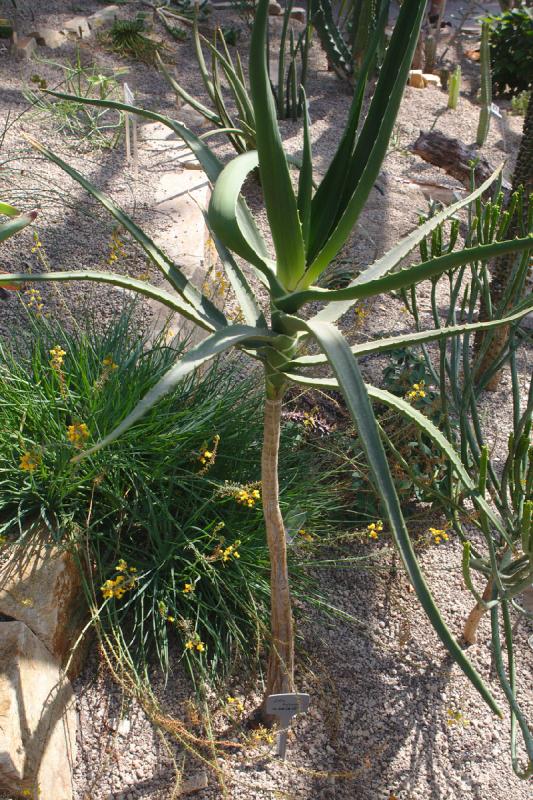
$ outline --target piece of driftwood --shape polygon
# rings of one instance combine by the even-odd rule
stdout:
[[[474,174],[476,186],[481,184],[490,177],[494,169],[485,157],[480,154],[478,149],[470,147],[460,140],[450,137],[438,130],[433,130],[428,132],[421,131],[420,135],[414,144],[410,148],[412,152],[420,157],[425,161],[444,170],[448,174],[470,188],[471,162],[477,161]]]

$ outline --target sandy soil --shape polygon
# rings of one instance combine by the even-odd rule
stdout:
[[[202,800],[226,797],[247,800],[276,797],[303,800],[409,800],[490,800],[531,798],[531,789],[512,775],[509,754],[509,721],[494,718],[456,667],[452,666],[428,625],[388,544],[380,544],[386,569],[379,573],[354,570],[321,571],[320,580],[328,600],[361,621],[358,625],[324,618],[306,609],[298,609],[298,687],[311,693],[311,711],[293,725],[286,764],[275,759],[272,747],[245,748],[220,760],[221,782],[210,775],[210,786],[194,795]],[[35,61],[16,63],[0,44],[1,116],[11,122],[0,145],[0,168],[3,174],[3,198],[25,209],[40,208],[37,229],[52,268],[105,269],[113,223],[72,180],[32,152],[20,134],[27,133],[45,143],[121,203],[147,232],[157,230],[159,219],[152,206],[156,176],[166,165],[141,148],[138,180],[125,165],[122,143],[115,151],[82,148],[53,129],[49,118],[32,115],[20,91],[31,86],[31,76],[37,72],[52,86],[61,80],[58,66]],[[96,652],[78,682],[79,754],[75,769],[76,800],[162,799],[173,797],[175,765],[189,776],[202,767],[177,746],[167,748],[136,702],[130,701],[100,668]],[[393,141],[379,180],[343,258],[350,269],[361,269],[413,228],[428,205],[423,191],[412,184],[416,180],[461,188],[407,150],[420,131],[435,126],[469,143],[474,142],[479,110],[475,98],[479,82],[478,67],[463,60],[464,86],[457,111],[447,110],[447,94],[437,89],[406,89]],[[308,88],[313,148],[318,172],[324,171],[339,137],[349,104],[349,91],[327,68],[318,44],[314,43]],[[421,561],[449,624],[458,634],[472,602],[460,579],[461,547],[454,540],[442,548],[428,548]],[[121,291],[84,286],[41,289],[48,314],[60,314],[68,326],[92,309],[100,324],[111,318],[125,299]],[[143,106],[173,115],[177,112],[173,94],[152,67],[119,59],[93,42],[80,48],[81,58],[107,68],[129,66],[127,81]],[[18,1],[19,26],[27,33],[39,24],[56,27],[75,13],[90,13],[101,6],[93,0],[34,2]],[[399,302],[389,298],[377,301],[353,335],[360,339],[403,331],[408,326]],[[506,114],[502,128],[493,122],[484,154],[495,165],[507,158],[506,173],[510,174],[523,120]],[[2,248],[2,266],[9,271],[44,268],[32,251],[32,232],[26,231]],[[533,655],[526,645],[532,623],[517,621],[518,675],[525,710],[532,718],[531,673]],[[204,97],[190,42],[169,45],[169,55],[183,84],[194,96]],[[15,295],[0,303],[0,335],[6,341],[24,334],[26,313]],[[486,400],[484,410],[501,442],[509,426],[508,383],[505,378],[498,393]],[[489,627],[483,622],[479,642],[469,653],[505,708],[491,668]],[[188,689],[178,664],[170,682],[160,693],[171,712],[183,715]],[[135,277],[148,271],[158,280],[138,249],[127,240],[127,256],[117,267]],[[285,121],[281,126],[288,150],[297,154],[301,148],[300,125]],[[251,712],[258,699],[257,690],[238,684],[229,688]],[[450,48],[447,57],[453,65],[473,40],[463,36]],[[214,16],[225,24],[235,22],[242,27],[240,50],[245,49],[246,27],[227,9]],[[261,224],[265,225],[257,190],[250,186],[249,201]],[[76,56],[73,45],[45,56],[55,61]],[[215,730],[228,736],[224,715],[214,713]],[[429,294],[422,286],[421,304],[429,320]],[[526,378],[532,367],[526,353],[521,369]],[[380,363],[364,365],[370,374],[379,375]],[[222,157],[233,152],[223,141],[217,149]],[[151,308],[140,311],[144,324],[150,324]],[[459,722],[448,724],[453,712],[459,712]],[[132,2],[132,13],[143,4]]]

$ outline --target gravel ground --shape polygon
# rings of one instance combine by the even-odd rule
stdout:
[[[395,796],[401,800],[531,799],[531,788],[512,776],[509,754],[509,721],[494,718],[456,667],[452,666],[428,625],[388,544],[380,543],[385,568],[378,573],[361,570],[322,571],[317,578],[328,601],[362,622],[326,619],[310,609],[298,608],[299,652],[297,686],[311,694],[311,710],[296,722],[290,736],[287,762],[279,763],[268,743],[231,750],[218,761],[219,780],[210,772],[209,787],[196,793],[198,800],[284,798],[303,800],[383,800]],[[25,113],[6,132],[0,148],[4,198],[24,208],[40,208],[38,230],[52,268],[106,269],[113,224],[65,174],[33,154],[20,135],[25,132],[44,142],[123,205],[149,233],[160,230],[160,220],[152,205],[157,174],[167,166],[141,147],[138,180],[125,165],[122,145],[111,151],[80,147],[52,129],[49,119]],[[76,800],[162,799],[173,797],[176,770],[187,778],[202,768],[179,744],[167,745],[136,702],[129,699],[109,677],[95,650],[76,685],[80,718],[78,758],[75,769]],[[447,94],[436,89],[406,89],[391,149],[357,230],[342,256],[350,269],[360,269],[412,229],[428,201],[414,179],[458,189],[455,183],[413,156],[408,149],[420,131],[435,126],[469,143],[474,142],[479,109],[475,102],[479,68],[463,59],[463,92],[457,111],[446,110]],[[317,44],[313,48],[309,86],[312,143],[318,171],[324,170],[339,137],[349,104],[348,91],[327,68]],[[428,548],[421,556],[423,566],[448,623],[459,634],[472,602],[460,579],[461,547],[453,540],[444,546]],[[122,292],[86,285],[42,289],[47,314],[60,315],[68,327],[91,311],[100,325],[114,316],[125,300]],[[81,47],[82,58],[108,68],[130,66],[127,78],[141,105],[174,115],[175,98],[152,67],[121,61],[92,42]],[[61,75],[56,65],[31,61],[15,65],[7,51],[0,48],[1,116],[11,121],[28,107],[21,93],[36,71],[54,86]],[[75,13],[90,13],[102,6],[90,0],[40,3],[18,0],[19,27],[27,33],[39,24],[56,27]],[[348,317],[345,324],[359,340],[408,329],[399,301],[378,298],[360,326]],[[188,701],[190,689],[177,658],[167,686],[154,676],[155,691],[166,711],[195,729],[195,711]],[[510,174],[523,120],[505,115],[503,131],[493,123],[484,153],[494,166],[507,158],[506,174]],[[508,381],[505,377],[498,392],[484,400],[482,409],[497,451],[509,428]],[[526,644],[532,623],[516,621],[519,687],[527,717],[532,718],[531,673],[533,654]],[[32,232],[26,231],[2,247],[3,266],[9,271],[44,268],[32,251]],[[190,43],[170,46],[180,80],[195,96],[204,96]],[[0,336],[6,342],[25,333],[25,311],[15,295],[0,303]],[[492,671],[488,625],[483,621],[478,643],[468,653],[505,708]],[[137,248],[126,239],[127,257],[113,267],[136,276],[151,270]],[[226,740],[238,733],[213,698],[210,705],[214,730]],[[247,713],[258,704],[257,687],[248,688],[237,681],[227,692],[243,700]],[[300,127],[288,121],[281,126],[288,149],[297,154],[301,148]],[[453,64],[472,40],[461,36],[447,55]],[[250,185],[249,202],[264,228],[257,189]],[[48,56],[54,60],[75,57],[74,45]],[[429,320],[429,294],[425,286],[420,290],[421,307]],[[379,376],[381,362],[364,364],[368,374]],[[140,308],[140,324],[150,324],[150,307]],[[532,369],[526,353],[521,368],[524,381]],[[217,17],[227,24],[236,19],[229,10]],[[219,155],[230,155],[229,146],[220,143]],[[128,6],[133,14],[143,4],[133,2]]]

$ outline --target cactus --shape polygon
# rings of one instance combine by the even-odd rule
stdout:
[[[476,144],[483,147],[487,138],[490,125],[490,120],[492,96],[491,77],[490,48],[490,30],[488,22],[483,22],[482,26],[482,30],[480,54],[481,78],[481,108],[476,138]]]
[[[458,64],[454,72],[450,77],[449,82],[449,89],[448,108],[456,110],[461,86],[461,68]]]

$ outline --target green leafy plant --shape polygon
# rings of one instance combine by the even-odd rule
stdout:
[[[506,10],[501,15],[485,17],[485,21],[490,27],[490,44],[492,67],[492,79],[495,90],[500,94],[508,93],[514,95],[522,91],[530,89],[533,81],[533,10],[525,4]]]
[[[389,0],[380,0],[376,2],[369,0],[346,0],[335,6],[328,0],[313,0],[310,4],[310,15],[329,63],[339,76],[352,82],[356,79],[369,49],[374,50],[374,60],[372,67],[379,66],[383,57],[385,45],[385,29],[388,20]]]
[[[376,50],[369,52],[360,72],[343,137],[326,173],[313,194],[313,166],[308,118],[304,115],[304,147],[298,187],[294,189],[277,122],[268,73],[265,46],[269,0],[259,0],[250,47],[250,88],[256,123],[256,152],[245,152],[223,166],[209,148],[180,123],[150,111],[117,103],[108,104],[164,123],[191,147],[214,185],[207,217],[222,263],[240,305],[244,323],[232,324],[183,274],[121,209],[63,160],[36,142],[34,146],[94,195],[132,235],[167,279],[176,293],[120,275],[84,271],[0,276],[1,282],[92,280],[123,286],[157,300],[206,331],[206,337],[183,356],[111,433],[79,456],[87,457],[120,438],[188,374],[223,352],[239,348],[263,368],[265,403],[261,468],[263,510],[271,564],[271,646],[266,682],[266,694],[294,690],[293,626],[287,563],[286,533],[279,502],[279,443],[282,401],[290,383],[340,390],[359,434],[390,532],[421,605],[445,647],[495,713],[501,714],[496,701],[444,622],[420,567],[409,536],[372,407],[372,401],[387,405],[415,422],[447,452],[455,452],[443,434],[406,400],[364,383],[357,357],[465,333],[464,325],[452,325],[416,334],[390,337],[351,347],[335,324],[359,300],[407,288],[472,263],[483,262],[502,252],[524,253],[532,248],[532,236],[468,246],[399,270],[400,263],[443,222],[480,197],[492,183],[490,179],[469,196],[429,219],[366,269],[345,288],[331,290],[315,286],[318,279],[348,239],[379,173],[402,97],[425,9],[424,0],[404,0],[387,50],[364,122],[358,124],[369,70]],[[247,175],[258,166],[273,248],[270,252],[240,192]],[[244,258],[270,298],[270,322],[266,318],[257,297],[233,254]],[[484,497],[472,496],[473,504],[492,521],[494,514]],[[307,371],[317,364],[329,365],[332,377],[318,377]],[[320,353],[302,355],[302,347],[313,342]],[[470,481],[457,459],[453,461],[460,480]],[[485,324],[492,328],[509,322],[513,314]],[[315,315],[305,307],[316,301],[325,304]],[[531,297],[514,315],[523,316],[533,304]]]
[[[113,51],[124,57],[132,58],[149,63],[153,63],[159,48],[156,42],[145,35],[146,29],[145,15],[140,13],[133,19],[115,19],[109,33],[103,34],[103,39]]]
[[[76,138],[77,143],[88,141],[92,146],[113,148],[119,140],[124,123],[124,116],[122,112],[111,112],[107,109],[84,106],[78,103],[61,99],[51,100],[41,91],[47,88],[46,82],[36,73],[31,79],[40,91],[26,90],[24,95],[38,113],[45,114],[53,120],[59,132]],[[127,73],[127,69],[115,69],[111,75],[96,65],[89,66],[82,64],[80,51],[78,49],[75,62],[61,62],[45,61],[45,63],[63,71],[63,87],[66,92],[86,98],[95,98],[103,100],[120,98],[120,85],[117,80],[119,76]]]
[[[140,675],[147,675],[152,651],[166,673],[170,648],[181,653],[196,684],[207,677],[212,685],[220,681],[236,661],[254,667],[264,639],[268,637],[269,563],[260,503],[260,450],[262,397],[255,378],[237,381],[238,363],[215,361],[201,374],[189,375],[114,450],[106,449],[75,466],[70,460],[83,444],[108,433],[186,350],[186,339],[170,338],[165,330],[156,338],[138,335],[134,307],[126,309],[102,331],[89,321],[69,332],[56,320],[29,314],[29,347],[0,347],[0,542],[15,542],[37,520],[44,520],[53,538],[66,541],[91,568],[85,571],[88,602],[107,634],[119,641]],[[285,468],[279,498],[287,519],[299,508],[298,522],[317,543],[327,535],[332,515],[339,525],[344,501],[333,488],[336,470],[331,458],[329,467],[308,442],[289,429],[281,436]],[[294,531],[290,551],[291,573],[296,596],[320,603],[302,567],[314,561],[310,544]],[[189,641],[202,642],[203,650],[185,646]],[[128,567],[116,572],[122,561]]]
[[[513,114],[525,117],[531,92],[524,90],[511,98],[511,107]]]

